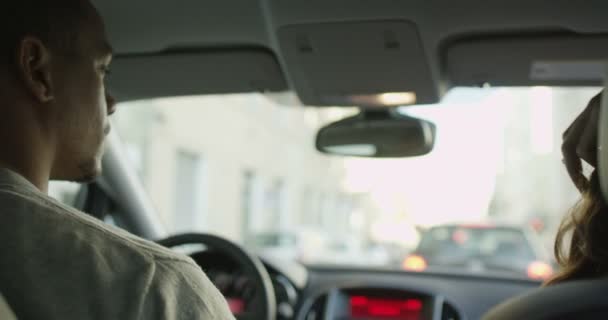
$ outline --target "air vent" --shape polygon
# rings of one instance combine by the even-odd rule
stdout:
[[[450,305],[444,302],[443,306],[441,319],[444,320],[461,320],[461,318],[455,308]]]
[[[310,308],[305,314],[303,318],[299,318],[302,320],[320,320],[325,318],[326,309],[327,303],[327,295],[323,295],[316,299],[315,301]]]

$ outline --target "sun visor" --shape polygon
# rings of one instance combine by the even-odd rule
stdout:
[[[380,106],[435,103],[439,101],[439,86],[434,82],[424,50],[415,24],[404,21],[375,21],[373,22],[349,22],[294,25],[281,28],[279,34],[281,52],[293,87],[304,104],[322,106],[332,105],[339,106]]]
[[[122,101],[149,98],[188,95],[233,93],[256,92],[277,92],[287,90],[288,86],[275,56],[268,50],[248,49],[240,50],[219,50],[191,53],[167,53],[155,55],[117,57],[112,65],[112,74],[109,80],[109,86],[115,96]]]
[[[585,36],[568,34],[564,35],[513,37],[488,37],[458,41],[447,46],[445,60],[447,71],[451,86],[477,86],[488,84],[495,86],[533,86],[537,85],[560,86],[597,86],[602,84],[604,59],[608,56],[608,35]]]

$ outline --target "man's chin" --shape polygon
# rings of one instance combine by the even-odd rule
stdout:
[[[95,181],[102,173],[100,161],[96,160],[83,163],[76,168],[76,170],[69,170],[73,172],[63,172],[63,174],[58,174],[51,177],[51,180],[60,181],[68,181],[78,183],[90,183]]]
[[[81,166],[80,174],[79,178],[75,179],[74,182],[83,183],[91,183],[95,181],[102,173],[101,164],[99,161],[95,161],[95,163],[94,164],[84,165]]]
[[[72,182],[86,184],[94,182],[101,174],[101,172],[97,173],[92,173],[73,180],[72,181]]]

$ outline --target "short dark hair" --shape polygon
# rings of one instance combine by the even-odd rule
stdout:
[[[87,17],[88,0],[3,0],[4,4],[0,5],[0,63],[11,65],[19,43],[25,36],[33,36],[39,38],[46,45],[53,50],[63,50],[67,52],[75,49],[83,22]]]

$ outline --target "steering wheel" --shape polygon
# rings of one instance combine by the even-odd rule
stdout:
[[[274,288],[270,277],[262,263],[257,257],[251,254],[236,244],[220,237],[207,234],[190,233],[172,236],[156,242],[165,247],[171,248],[184,245],[197,244],[216,250],[225,254],[237,263],[245,276],[250,280],[255,291],[253,298],[248,304],[248,310],[244,313],[235,317],[240,320],[274,320],[276,317],[276,302]]]

